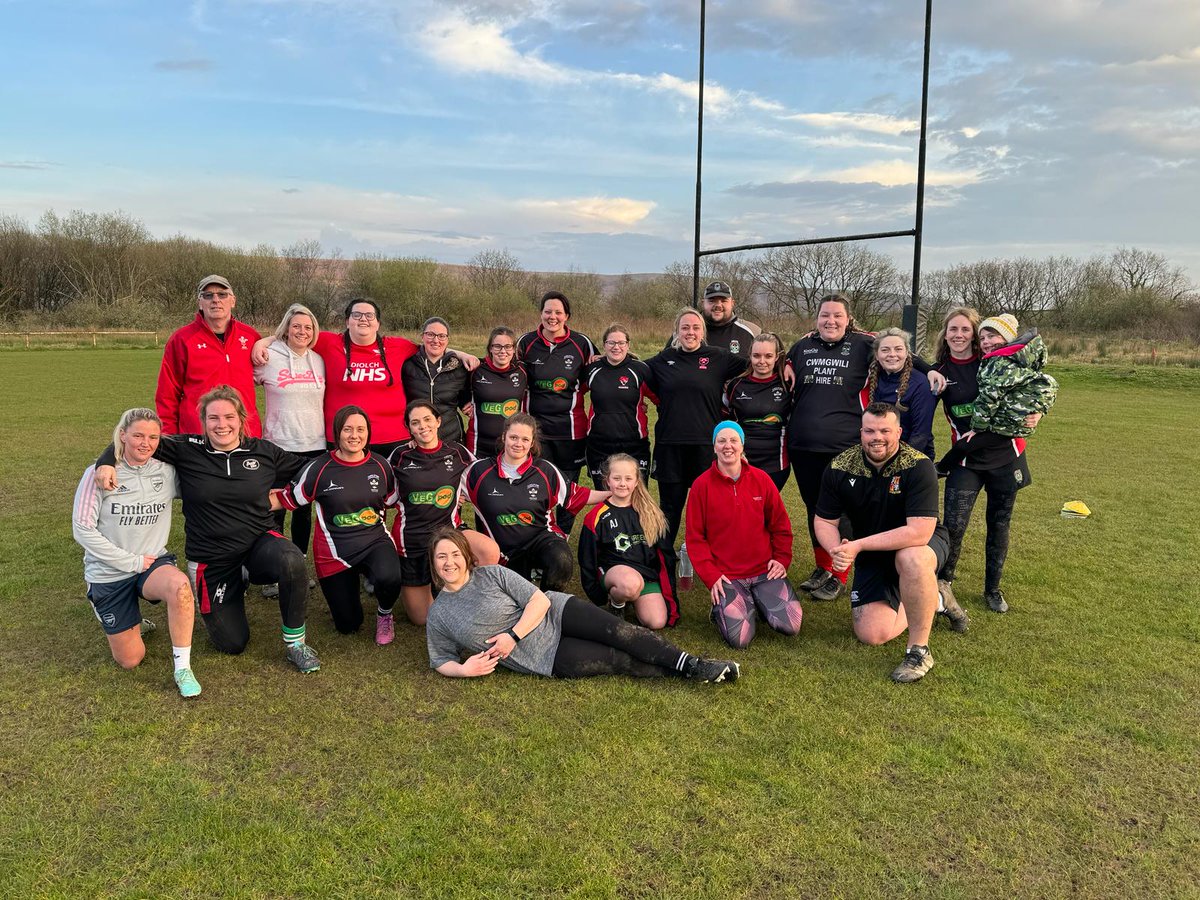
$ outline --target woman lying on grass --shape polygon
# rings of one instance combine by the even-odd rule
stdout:
[[[427,643],[431,667],[447,677],[472,677],[490,675],[498,665],[523,673],[565,678],[621,674],[636,677],[678,676],[698,681],[718,683],[736,680],[740,672],[736,662],[702,659],[675,648],[654,632],[620,620],[591,603],[563,593],[544,593],[512,570],[499,566],[477,566],[468,541],[458,530],[444,528],[433,537],[430,557],[434,584],[441,588],[427,619]]]

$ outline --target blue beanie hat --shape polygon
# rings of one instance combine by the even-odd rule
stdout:
[[[725,429],[731,429],[735,431],[744,445],[745,437],[743,429],[738,423],[731,420],[725,420],[718,423],[713,430],[712,439],[714,445],[719,432]]]

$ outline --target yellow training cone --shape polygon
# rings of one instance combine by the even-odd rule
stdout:
[[[1087,505],[1081,501],[1068,501],[1062,507],[1061,514],[1065,517],[1071,517],[1084,518],[1090,516],[1091,511]]]

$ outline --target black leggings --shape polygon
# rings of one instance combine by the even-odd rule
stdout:
[[[662,677],[672,675],[681,676],[689,655],[667,642],[657,633],[617,618],[594,604],[570,596],[566,602],[562,615],[562,633],[553,664],[552,675],[559,678],[578,678],[602,675],[625,675],[633,677]]]
[[[306,555],[311,535],[312,511],[311,505],[307,504],[292,511],[290,540]],[[284,533],[286,510],[279,510],[274,515],[276,529],[279,533]]]
[[[667,540],[673,547],[683,517],[690,488],[697,478],[711,467],[714,458],[711,445],[669,445],[661,444],[655,448],[654,467],[654,478],[658,481],[660,505],[668,524]]]
[[[586,439],[568,440],[555,440],[543,439],[541,446],[541,457],[555,465],[566,479],[577,484],[584,464]],[[560,529],[567,534],[571,532],[576,516],[568,511],[565,506],[558,506],[556,512],[556,521]]]
[[[999,590],[1010,541],[1010,528],[1016,497],[1016,491],[1003,492],[988,488],[985,513],[986,529],[985,554],[985,593]],[[945,524],[950,536],[948,556],[938,575],[941,580],[954,581],[957,562],[961,554],[962,544],[981,487],[975,486],[963,489],[947,486],[945,492]]]
[[[574,558],[567,540],[561,536],[548,531],[540,533],[518,550],[507,556],[507,567],[526,578],[530,578],[532,569],[537,568],[543,570],[539,585],[543,591],[561,590],[571,578],[574,570]]]
[[[379,609],[388,612],[393,608],[400,593],[402,580],[399,560],[394,545],[385,539],[376,543],[358,563],[333,575],[321,578],[319,582],[328,605],[336,628],[341,634],[350,634],[359,630],[365,620],[360,595],[359,575],[366,575],[373,584]]]
[[[814,523],[815,509],[819,498],[823,474],[829,463],[839,454],[831,453],[789,450],[792,469],[801,497],[806,509],[807,523],[812,547],[816,548],[820,546],[815,534]],[[847,523],[843,520],[840,528],[844,537],[849,536]]]
[[[278,600],[284,627],[291,629],[304,628],[308,585],[308,574],[304,556],[290,540],[266,533],[257,538],[245,554],[199,565],[197,571],[197,593],[203,622],[215,648],[224,653],[237,654],[244,650],[249,640],[250,630],[245,611],[243,567],[247,570],[252,584],[279,584]]]

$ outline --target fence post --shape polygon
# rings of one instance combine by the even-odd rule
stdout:
[[[93,331],[91,334],[93,341],[93,347],[95,348],[97,345],[97,341],[96,332]]]
[[[25,340],[25,348],[29,350],[29,335],[27,332],[24,336]]]

